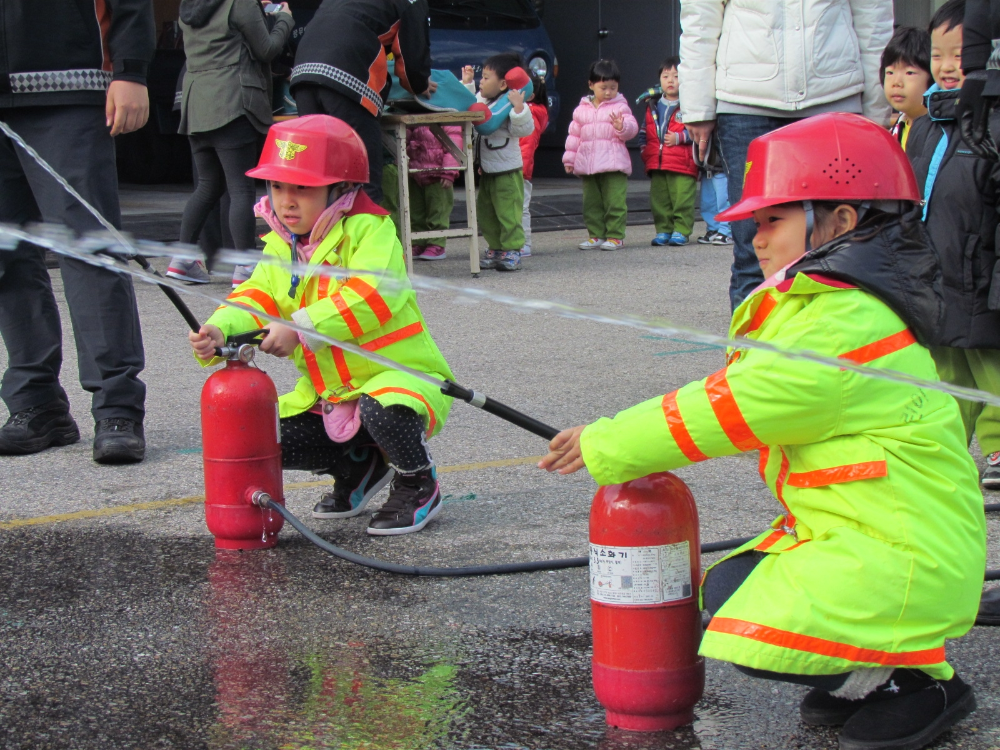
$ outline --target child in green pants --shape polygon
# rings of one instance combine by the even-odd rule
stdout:
[[[409,186],[411,226],[414,232],[419,232],[449,229],[451,213],[454,202],[454,181],[458,174],[458,162],[426,125],[408,128],[407,149],[411,169],[424,170],[443,170],[453,168],[446,171],[423,171],[409,174]],[[432,261],[445,259],[445,237],[414,240],[412,247],[413,260]],[[462,148],[461,126],[444,126],[444,133],[458,148]]]
[[[520,252],[525,240],[522,224],[524,193],[523,162],[518,140],[533,133],[534,125],[530,109],[526,106],[523,92],[507,88],[505,77],[510,70],[523,66],[520,56],[515,53],[500,53],[489,58],[484,62],[477,100],[490,105],[505,94],[513,105],[507,121],[489,136],[476,134],[476,149],[481,171],[481,177],[476,206],[479,225],[488,248],[480,263],[482,269],[494,268],[499,271],[516,271],[521,269]],[[474,90],[474,69],[465,65],[462,81],[470,90]]]
[[[593,94],[582,98],[574,112],[567,139],[563,161],[566,173],[583,177],[584,218],[590,237],[579,245],[579,249],[615,250],[623,246],[627,212],[627,179],[631,172],[631,160],[624,143],[638,134],[638,125],[624,97],[619,92],[620,72],[615,62],[610,60],[600,60],[590,65],[589,86]]]
[[[650,191],[650,203],[657,234],[651,244],[655,246],[685,246],[693,230],[697,167],[693,159],[692,139],[679,119],[679,86],[678,73],[679,57],[669,57],[661,63],[659,74],[661,95],[649,98],[643,129],[639,136],[645,168],[651,180]]]

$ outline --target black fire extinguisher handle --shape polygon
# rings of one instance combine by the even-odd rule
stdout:
[[[446,386],[441,389],[443,393],[466,402],[547,440],[551,440],[561,431],[538,420],[512,408],[496,400],[446,379]]]

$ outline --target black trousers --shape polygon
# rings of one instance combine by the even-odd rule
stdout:
[[[300,115],[325,114],[339,118],[351,126],[361,138],[366,148],[369,162],[369,180],[364,189],[374,202],[381,204],[382,196],[383,147],[379,119],[374,116],[358,102],[330,88],[314,84],[298,84],[293,91]]]
[[[257,165],[261,136],[245,116],[241,117],[213,131],[193,134],[189,137],[197,180],[196,187],[185,207],[180,228],[180,242],[194,243],[201,233],[215,207],[227,193],[229,200],[224,202],[225,214],[220,218],[231,234],[235,249],[250,250],[256,247],[255,220],[253,206],[255,202],[255,181],[244,173]]]
[[[765,558],[766,553],[750,551],[729,559],[715,566],[708,574],[704,583],[702,593],[705,609],[713,616],[747,579],[759,562]],[[842,686],[850,673],[831,675],[806,675],[782,673],[756,669],[739,665],[734,665],[736,669],[752,677],[775,680],[803,685],[832,692]]]
[[[116,418],[143,419],[146,387],[138,377],[144,366],[144,354],[134,289],[128,276],[60,256],[59,260],[78,353],[80,384],[91,394],[93,419]],[[69,401],[59,381],[62,358],[62,328],[42,248],[22,242],[15,251],[0,251],[0,332],[8,353],[8,365],[0,385],[0,396],[11,413],[58,400]],[[0,110],[0,117],[113,225],[121,227],[114,145],[106,124],[103,106],[42,106]],[[99,222],[20,147],[0,134],[0,221],[19,224],[41,220],[65,225],[78,232],[104,229]]]

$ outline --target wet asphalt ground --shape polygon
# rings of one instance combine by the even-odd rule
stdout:
[[[246,750],[481,748],[548,750],[835,748],[837,731],[802,726],[796,710],[805,688],[750,680],[721,662],[707,664],[707,685],[693,725],[671,733],[633,734],[607,728],[590,684],[590,623],[586,569],[469,579],[411,579],[361,568],[326,556],[286,527],[273,551],[217,552],[203,522],[199,394],[207,374],[192,361],[181,319],[158,290],[142,283],[137,288],[147,355],[147,461],[135,467],[102,467],[91,462],[89,396],[79,388],[66,308],[64,381],[84,437],[78,445],[0,461],[0,748],[200,748]],[[398,538],[368,538],[365,515],[339,522],[312,520],[307,513],[325,487],[310,473],[285,472],[287,506],[328,540],[362,554],[419,565],[455,565],[581,556],[587,554],[587,513],[596,486],[584,473],[558,478],[533,468],[545,442],[465,404],[455,404],[445,431],[430,444],[440,467],[445,509],[422,533]],[[723,365],[721,350],[624,328],[574,321],[439,292],[420,296],[430,328],[460,381],[561,428],[593,420],[711,373]],[[535,254],[518,274],[485,273],[473,282],[460,241],[450,247],[447,261],[418,264],[417,272],[529,298],[559,299],[598,310],[664,317],[718,333],[727,330],[729,250],[715,247],[651,248],[652,226],[630,227],[625,250],[579,252],[580,230],[536,234]],[[698,501],[703,542],[748,535],[766,527],[779,508],[757,476],[755,454],[710,461],[678,471]],[[977,627],[949,647],[949,659],[978,692],[979,710],[935,746],[942,748],[1000,748],[1000,656],[996,631]],[[258,361],[283,390],[295,380],[292,364],[261,355]],[[1000,567],[997,521],[990,519],[991,567]],[[215,304],[195,297],[190,305],[203,320]],[[228,286],[220,281],[206,291],[224,297]],[[52,277],[62,306],[58,271]]]

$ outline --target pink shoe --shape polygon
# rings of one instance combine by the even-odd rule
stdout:
[[[446,255],[445,248],[437,245],[427,245],[419,257],[420,260],[429,261],[441,260],[446,259]]]

